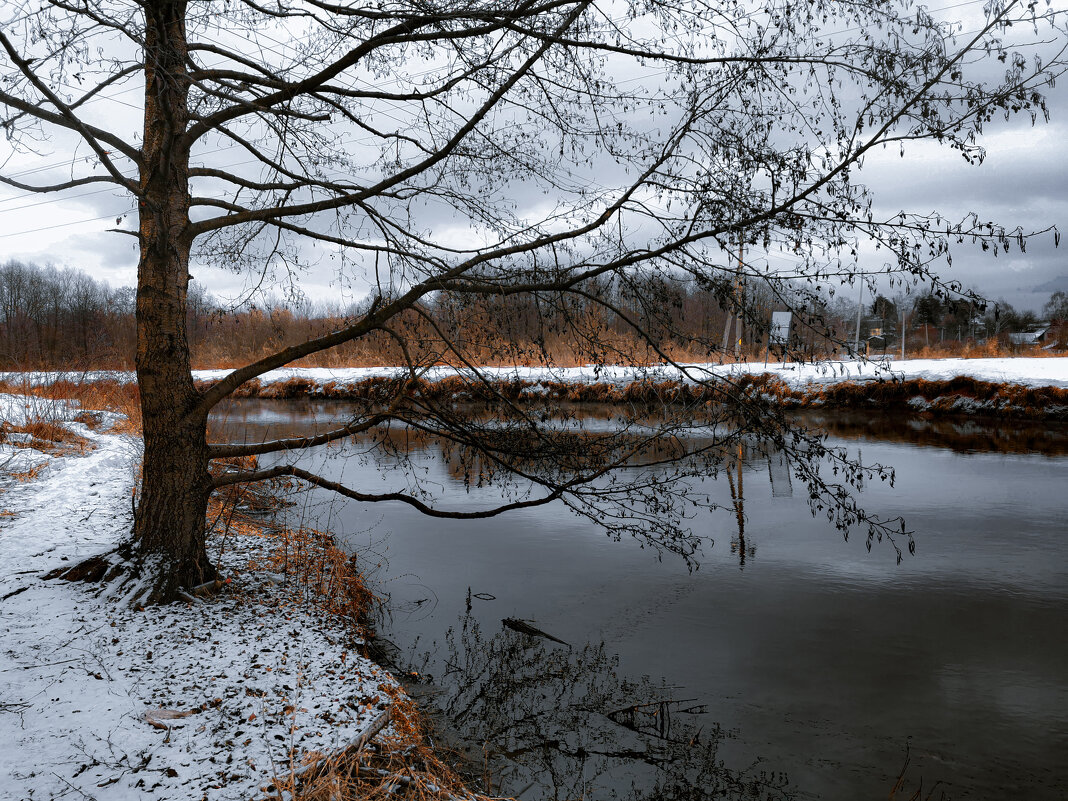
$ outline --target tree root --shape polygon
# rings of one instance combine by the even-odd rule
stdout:
[[[47,580],[60,579],[72,582],[101,583],[109,583],[125,572],[129,566],[122,548],[90,557],[70,567],[60,567],[45,574],[43,578]]]
[[[42,576],[47,580],[61,580],[99,585],[96,595],[107,597],[135,608],[167,604],[178,601],[193,602],[215,594],[225,586],[216,568],[202,550],[199,559],[194,556],[181,562],[166,554],[146,552],[134,540],[126,539],[106,552],[88,557],[72,565],[55,568]]]
[[[163,569],[152,559],[137,558],[130,543],[124,543],[110,551],[89,557],[71,566],[63,566],[47,573],[42,577],[47,580],[60,579],[71,582],[81,582],[100,585],[97,595],[105,595],[134,608],[180,601],[194,602],[217,592],[225,584],[218,577],[214,567],[186,576],[210,579],[184,588],[180,576],[173,571]]]

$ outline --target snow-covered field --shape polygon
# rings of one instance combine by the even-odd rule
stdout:
[[[1068,357],[1000,357],[969,359],[957,358],[878,361],[837,360],[800,364],[770,361],[729,364],[690,364],[644,368],[617,366],[588,366],[565,368],[515,367],[485,367],[480,372],[491,379],[626,384],[642,378],[661,380],[705,380],[711,377],[771,373],[795,388],[845,381],[904,379],[942,380],[965,376],[985,381],[1035,386],[1068,387]],[[271,371],[258,378],[264,385],[300,377],[321,385],[330,382],[349,384],[370,378],[398,375],[402,372],[398,367],[365,367],[361,368],[285,368]],[[76,374],[46,373],[0,373],[0,380],[12,382],[49,383],[64,376],[73,380],[134,380],[133,373],[96,371]],[[423,374],[424,379],[433,381],[457,374],[454,368],[435,367]],[[203,370],[193,372],[196,380],[216,380],[226,375],[229,370]]]
[[[97,432],[69,420],[77,410],[60,402],[49,413],[90,440],[84,453],[53,457],[31,447],[0,446],[0,464],[9,463],[0,480],[0,750],[0,799],[243,799],[261,798],[275,777],[286,776],[305,752],[329,752],[353,741],[389,705],[396,681],[375,664],[347,650],[342,634],[310,606],[281,606],[282,586],[277,575],[249,569],[250,557],[263,557],[263,539],[232,537],[226,554],[212,553],[224,574],[233,578],[229,588],[210,600],[137,611],[96,594],[101,586],[40,578],[46,572],[110,549],[130,527],[133,474],[139,456],[135,439]],[[38,401],[0,395],[1,418],[17,425]],[[11,464],[41,466],[35,478],[21,482],[11,475]]]

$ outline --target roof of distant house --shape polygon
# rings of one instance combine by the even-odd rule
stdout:
[[[1025,332],[1014,332],[1009,334],[1009,341],[1013,344],[1034,344],[1040,342],[1049,329],[1048,325]]]

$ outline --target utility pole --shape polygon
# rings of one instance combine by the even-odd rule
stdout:
[[[735,342],[735,354],[736,358],[740,356],[743,331],[743,322],[740,307],[739,314],[734,314],[728,309],[722,344],[722,350],[725,357],[728,352],[732,324],[737,317],[737,338]],[[731,300],[741,305],[744,300],[742,288],[743,249],[744,245],[742,237],[739,232],[738,274],[736,278],[734,290]]]
[[[906,337],[906,313],[904,299],[902,297],[901,306],[901,360],[905,361],[905,351],[906,345],[905,341]]]
[[[859,348],[861,324],[861,319],[863,306],[862,302],[864,286],[863,277],[859,281],[860,288],[858,298],[858,303],[854,347],[854,356],[859,358]]]
[[[739,312],[737,316],[737,337],[735,345],[735,355],[740,360],[744,335],[744,318],[742,312],[744,311],[745,297],[743,274],[744,262],[744,240],[740,232],[739,234],[738,273],[737,289],[739,300]]]
[[[729,308],[727,312],[726,322],[723,336],[722,349],[724,360],[726,357],[730,339],[730,332],[733,320],[733,314]]]

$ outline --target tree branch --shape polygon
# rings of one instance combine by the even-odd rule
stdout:
[[[540,498],[508,503],[489,509],[465,512],[436,509],[406,493],[398,492],[372,494],[359,492],[341,484],[321,477],[293,465],[281,465],[262,470],[228,474],[217,477],[213,482],[214,489],[234,484],[253,482],[286,476],[292,476],[320,488],[329,490],[356,501],[372,503],[390,501],[405,503],[425,515],[436,518],[470,520],[494,517],[506,512],[546,505],[560,498],[565,492],[564,488],[559,488]]]
[[[51,112],[0,90],[0,101],[25,112],[42,121],[58,125],[78,133],[94,152],[117,183],[123,186],[136,195],[140,192],[136,182],[123,176],[111,159],[109,151],[101,143],[107,143],[124,154],[136,164],[140,166],[140,152],[126,144],[122,139],[82,121],[67,104],[48,88],[32,68],[30,61],[22,57],[4,32],[0,30],[0,42],[9,57],[19,70],[59,112]]]
[[[551,42],[543,42],[540,47],[493,92],[480,105],[441,148],[421,161],[359,192],[283,208],[276,207],[202,221],[192,224],[190,234],[195,237],[219,228],[278,217],[303,215],[350,206],[370,198],[396,186],[409,178],[423,173],[446,158],[489,114],[525,74],[527,74],[552,46]],[[592,0],[581,0],[560,24],[559,29],[564,31],[592,4]],[[343,67],[327,71],[330,77],[341,71]],[[313,82],[309,78],[309,85],[304,91],[314,90]],[[348,56],[337,63],[348,61]]]

